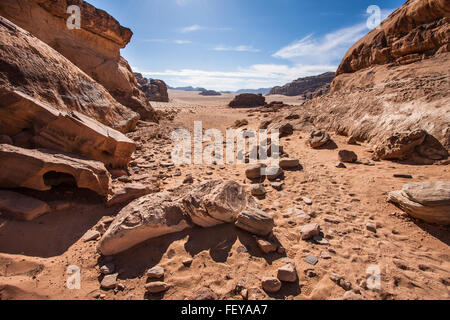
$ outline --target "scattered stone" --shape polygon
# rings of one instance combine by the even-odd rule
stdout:
[[[377,232],[377,228],[375,224],[371,223],[367,223],[366,225],[366,229],[369,231],[376,233]]]
[[[283,189],[284,183],[282,182],[272,182],[271,185],[272,188],[278,191],[281,191]]]
[[[250,187],[252,196],[261,197],[266,195],[266,191],[263,185],[261,184],[252,184]]]
[[[131,184],[124,187],[115,193],[107,203],[107,207],[111,207],[120,204],[128,203],[136,199],[146,195],[158,191],[147,186],[135,183],[137,184]]]
[[[281,281],[274,277],[264,277],[262,280],[262,287],[265,291],[270,293],[274,293],[278,292],[281,288],[282,284],[281,285]]]
[[[202,288],[198,290],[192,300],[201,301],[210,301],[217,300],[217,296],[215,292],[211,289],[207,287],[202,287]]]
[[[105,290],[108,290],[116,288],[118,273],[113,274],[105,275],[101,282],[101,288]]]
[[[84,235],[83,240],[85,242],[93,241],[99,239],[101,235],[99,231],[94,230],[90,230]]]
[[[239,228],[247,231],[251,233],[256,235],[265,236],[271,233],[274,226],[274,220],[270,215],[263,211],[255,208],[247,207],[247,209],[240,213],[237,217],[235,225]]]
[[[0,211],[7,215],[19,220],[30,221],[42,215],[47,213],[51,210],[50,206],[46,203],[40,200],[11,191],[0,190]]]
[[[268,180],[272,181],[277,179],[282,176],[284,172],[283,169],[277,166],[272,166],[267,168],[266,169],[266,175],[268,179]]]
[[[318,263],[318,258],[313,255],[309,255],[305,257],[304,261],[314,266],[315,265]]]
[[[188,174],[183,181],[183,184],[192,184],[194,182],[193,177],[189,174]]]
[[[279,160],[279,166],[283,169],[291,169],[298,168],[300,164],[298,159],[288,158],[284,158]]]
[[[312,200],[306,197],[302,197],[303,202],[308,205],[312,205]]]
[[[314,242],[320,245],[325,245],[325,246],[329,245],[328,239],[327,241],[324,237],[323,237],[320,235],[316,236],[314,236],[313,239]]]
[[[330,141],[330,137],[328,133],[327,133],[323,130],[314,130],[316,129],[312,130],[307,141],[307,142],[311,148],[319,148],[323,146]]]
[[[155,294],[160,293],[167,291],[170,287],[170,285],[166,284],[168,283],[156,281],[158,282],[151,282],[146,284],[145,287],[146,291],[149,293]]]
[[[350,136],[347,141],[347,144],[352,145],[356,145],[358,144],[357,141],[356,137],[354,136]]]
[[[266,240],[262,239],[258,239],[257,242],[258,247],[265,253],[267,254],[272,253],[277,251],[277,246],[274,244]]]
[[[111,263],[107,263],[100,268],[100,272],[104,275],[108,275],[112,274],[115,270],[115,265]]]
[[[336,166],[336,168],[347,168],[343,162],[339,162]]]
[[[266,167],[266,165],[264,164],[253,164],[255,165],[251,165],[246,169],[245,174],[247,178],[252,180],[261,178],[262,174],[262,169]]]
[[[320,233],[320,226],[316,223],[312,223],[314,224],[303,225],[305,226],[300,227],[300,231],[302,236],[302,240],[307,240],[319,235]]]
[[[287,282],[295,282],[297,279],[297,272],[295,266],[291,263],[289,263],[278,269],[277,276],[277,277],[280,281]]]
[[[147,271],[147,275],[149,279],[160,279],[164,277],[165,269],[159,266],[155,266]]]
[[[396,178],[413,179],[413,176],[408,174],[395,174],[393,176]]]
[[[331,255],[327,252],[326,251],[322,251],[320,255],[320,258],[325,259],[331,259]]]
[[[340,275],[335,273],[331,273],[330,275],[330,279],[345,290],[348,291],[352,290],[352,286],[351,282],[345,280],[344,277]]]
[[[338,154],[339,158],[340,161],[346,163],[355,163],[358,159],[357,154],[352,151],[344,150],[340,150]]]
[[[346,291],[343,296],[342,300],[364,300],[363,296],[360,294],[355,293],[352,291]]]
[[[402,189],[403,190],[390,192],[387,200],[393,203],[410,215],[415,218],[420,219],[426,222],[446,225],[450,225],[450,182],[444,182],[435,182],[413,183],[404,185]]]

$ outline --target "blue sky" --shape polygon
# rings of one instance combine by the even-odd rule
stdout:
[[[198,86],[219,90],[234,90],[246,88],[270,87],[284,84],[300,77],[314,75],[329,71],[335,71],[347,49],[366,33],[370,31],[366,23],[369,17],[366,9],[373,4],[379,6],[383,17],[402,5],[405,0],[347,0],[343,1],[327,0],[316,1],[290,0],[87,0],[91,4],[110,13],[123,25],[131,29],[135,33],[129,45],[121,53],[129,62],[134,71],[141,72],[147,77],[161,79],[171,86]]]

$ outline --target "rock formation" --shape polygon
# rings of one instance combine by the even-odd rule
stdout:
[[[199,93],[199,95],[206,96],[220,96],[221,94],[221,93],[214,90],[204,90]]]
[[[116,20],[104,11],[98,9],[82,0],[1,0],[0,5],[0,15],[11,21],[22,28],[28,31],[60,53],[105,88],[121,104],[140,114],[142,120],[155,120],[155,113],[144,94],[138,90],[137,84],[130,67],[125,59],[120,56],[120,50],[126,46],[132,37],[132,32],[127,28],[122,27]],[[81,17],[81,30],[70,30],[65,24],[70,15],[66,13],[68,5],[76,5],[80,7]],[[99,95],[89,95],[90,99],[86,99],[86,103],[95,103],[90,100]],[[52,66],[52,62],[48,61],[45,67]],[[20,61],[25,62],[28,58]]]
[[[306,99],[311,99],[325,94],[329,92],[331,82],[333,81],[335,74],[334,72],[328,72],[316,76],[312,76],[308,77],[300,78],[294,81],[283,86],[277,86],[271,89],[269,93],[270,95],[277,94],[289,96],[302,96]]]
[[[68,112],[59,111],[18,91],[9,91],[0,87],[0,133],[10,136],[23,147],[39,147],[77,154],[101,161],[106,165],[114,168],[121,167],[126,167],[135,149],[135,143],[121,133],[110,128],[76,111]]]
[[[390,192],[388,196],[388,201],[395,204],[415,218],[420,219],[426,222],[442,224],[446,225],[450,224],[450,182],[427,182],[423,183],[415,183],[404,185],[401,191]]]
[[[8,94],[16,91],[32,97],[60,111],[77,111],[95,119],[111,127],[124,132],[134,129],[139,115],[120,104],[100,85],[56,51],[29,33],[10,22],[0,17],[0,84],[2,97],[1,102],[2,107],[8,106]],[[0,130],[4,129],[2,124]],[[1,2],[0,7],[5,3]]]
[[[229,104],[230,107],[252,107],[263,106],[266,104],[265,97],[260,94],[258,95],[249,93],[245,93],[243,94],[237,95]]]
[[[40,191],[46,191],[51,190],[52,186],[56,186],[64,183],[74,184],[79,188],[83,188],[91,190],[103,196],[107,196],[110,188],[110,175],[104,166],[101,162],[79,158],[77,158],[72,155],[54,152],[47,150],[30,150],[3,144],[0,147],[0,188],[27,188]]]
[[[138,84],[139,89],[144,93],[149,101],[165,102],[169,102],[169,98],[166,85],[164,81],[152,79],[149,82],[148,79],[143,77],[141,73],[134,73]]]
[[[4,213],[9,216],[19,220],[30,221],[42,215],[51,211],[50,206],[44,202],[12,191],[0,190],[0,211]]]

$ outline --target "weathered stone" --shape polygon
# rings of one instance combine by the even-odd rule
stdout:
[[[366,227],[367,230],[372,232],[375,233],[377,232],[377,228],[375,224],[373,223],[368,223],[367,222]]]
[[[283,158],[279,160],[279,166],[283,169],[293,169],[299,167],[300,164],[298,159],[287,158]]]
[[[274,226],[274,221],[272,217],[264,211],[251,207],[247,207],[244,211],[239,214],[235,223],[236,227],[240,228],[249,232],[257,235],[264,236],[268,235],[272,230]]]
[[[64,182],[74,183],[78,188],[84,188],[89,189],[103,196],[108,194],[110,183],[110,176],[104,165],[100,162],[75,158],[70,155],[44,150],[30,150],[4,144],[0,146],[0,187],[7,188],[18,188],[22,187],[42,191],[50,191],[52,187]]]
[[[49,212],[51,210],[48,204],[44,202],[12,191],[0,190],[0,212],[1,212],[16,219],[30,221],[44,214]],[[1,171],[1,165],[0,168]]]
[[[151,188],[151,187],[140,184],[130,184],[115,192],[114,195],[107,201],[107,207],[111,207],[115,205],[121,204],[128,203],[136,199],[146,195],[152,193],[156,192],[156,190]]]
[[[308,145],[313,148],[318,148],[323,146],[330,141],[330,137],[329,134],[322,130],[312,130],[307,141]]]
[[[353,163],[357,161],[358,159],[357,154],[352,151],[344,150],[340,150],[338,154],[339,158],[340,161],[346,163]]]
[[[100,268],[100,272],[105,275],[109,275],[113,273],[115,270],[115,265],[111,263],[107,263]]]
[[[264,185],[260,184],[252,184],[250,187],[252,195],[258,197],[265,196],[266,194],[266,189],[265,191]]]
[[[183,206],[185,211],[190,217],[193,223],[202,227],[209,227],[225,223],[235,222],[238,214],[242,212],[250,204],[254,204],[254,200],[242,186],[233,181],[212,180],[203,183],[183,198]]]
[[[105,275],[101,282],[101,288],[105,290],[110,290],[116,288],[117,282],[117,280],[118,274],[117,273],[113,274]]]
[[[393,203],[409,214],[414,217],[430,223],[436,223],[446,225],[450,224],[450,182],[426,182],[422,183],[412,183],[403,186],[402,190],[398,191],[390,192],[388,196],[388,201]]]
[[[164,277],[165,269],[159,266],[155,266],[147,271],[147,274],[148,278],[153,279],[160,279]]]
[[[295,267],[296,266],[291,263],[289,263],[278,269],[277,276],[280,281],[287,282],[293,282],[297,281],[298,275],[297,277],[297,272]]]
[[[304,261],[314,266],[315,265],[318,263],[318,258],[313,255],[309,255],[305,257]]]
[[[281,191],[283,189],[284,183],[282,182],[272,182],[271,185],[271,187],[278,191]]]
[[[302,237],[303,240],[307,240],[312,238],[320,234],[320,226],[316,223],[311,224],[305,225],[300,228],[300,230]]]
[[[262,239],[258,239],[257,242],[258,247],[266,254],[276,252],[277,250],[277,246],[274,244],[266,240]]]
[[[229,104],[230,107],[249,107],[264,106],[265,104],[265,97],[261,95],[258,95],[249,93],[245,93],[243,94],[237,95]]]
[[[283,175],[284,172],[283,169],[277,166],[271,166],[267,168],[266,169],[266,177],[271,181],[275,180],[279,178]]]
[[[59,111],[49,105],[18,91],[10,91],[0,87],[0,132],[13,136],[27,129],[32,137],[31,142],[32,146],[76,154],[100,161],[111,167],[126,167],[131,158],[131,154],[136,150],[134,142],[121,133],[87,116],[76,111],[69,112]]]
[[[261,178],[263,169],[267,167],[263,164],[253,164],[255,165],[251,165],[246,169],[245,174],[248,179],[257,179]]]
[[[312,205],[312,200],[306,197],[302,197],[302,201],[306,204],[308,205]]]
[[[202,301],[213,300],[217,300],[217,296],[215,292],[209,288],[205,287],[201,287],[196,293],[193,298],[193,300]]]
[[[126,250],[146,240],[164,235],[181,231],[189,227],[188,223],[184,217],[184,211],[180,202],[181,198],[167,192],[163,192],[145,196],[135,200],[121,210],[99,242],[99,251],[104,255],[112,255]]]
[[[146,291],[149,293],[155,294],[164,292],[170,289],[170,285],[164,282],[149,282],[151,283],[147,283],[145,286]]]
[[[83,241],[86,242],[97,240],[101,235],[99,231],[95,230],[89,230],[83,237]]]
[[[41,122],[48,119],[40,119],[40,115],[31,110],[26,110],[33,105],[22,101],[19,105],[18,92],[21,100],[39,101],[38,104],[50,106],[56,110],[66,113],[77,111],[119,131],[126,132],[134,129],[139,118],[139,115],[117,102],[105,88],[90,77],[67,59],[67,50],[62,53],[56,51],[48,45],[50,43],[59,48],[63,45],[62,32],[71,37],[76,34],[80,36],[83,32],[74,32],[66,27],[66,6],[57,26],[53,25],[51,20],[46,20],[42,16],[32,18],[30,6],[36,8],[33,14],[40,11],[43,15],[47,14],[33,1],[19,0],[20,6],[17,1],[5,0],[0,2],[0,48],[0,62],[2,66],[0,73],[0,132],[11,136],[21,131],[17,126],[32,128],[28,122],[35,120]],[[79,53],[86,47],[77,45],[73,41],[65,42],[66,48],[70,48],[74,57],[85,58]],[[107,66],[104,60],[93,55],[86,62]],[[3,17],[13,20],[32,33],[25,31]],[[42,42],[44,32],[53,37]],[[110,80],[115,81],[115,77],[109,73]],[[9,12],[8,8],[17,8],[13,12]],[[9,133],[12,125],[15,133]],[[53,30],[48,30],[49,25],[53,26]],[[43,36],[39,39],[32,35]],[[85,20],[82,26],[87,25]],[[37,24],[32,27],[28,24]],[[93,45],[99,45],[94,41]]]
[[[264,277],[262,280],[262,287],[266,292],[273,293],[280,291],[282,285],[280,281],[277,278],[273,277]]]

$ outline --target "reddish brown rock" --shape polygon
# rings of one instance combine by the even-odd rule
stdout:
[[[142,76],[142,74],[138,73],[134,73],[138,84],[139,89],[144,93],[149,101],[165,102],[169,102],[169,98],[167,88],[167,86],[164,81],[160,80],[151,79],[150,81]]]
[[[129,131],[135,128],[139,115],[117,102],[103,86],[97,83],[66,58],[39,39],[0,16],[0,80],[1,110],[7,107],[14,107],[13,104],[17,102],[17,95],[28,96],[39,103],[45,104],[59,111],[66,112],[77,111],[102,123],[123,132]],[[3,132],[4,121],[1,122],[0,129]],[[0,7],[5,4],[2,0]]]
[[[139,113],[142,120],[156,120],[154,111],[144,94],[139,89],[131,69],[126,60],[120,56],[120,49],[125,48],[132,36],[131,30],[120,25],[118,21],[104,11],[98,9],[83,0],[3,0],[0,3],[0,15],[28,31],[60,53],[88,75],[103,86],[120,104]],[[80,7],[81,19],[81,30],[71,30],[66,26],[66,22],[70,15],[66,13],[68,5],[76,5]],[[91,94],[83,103],[89,103],[97,95]],[[46,68],[54,64],[48,62]],[[48,88],[59,88],[58,84],[54,86]],[[81,87],[79,92],[83,92]],[[84,84],[81,82],[76,85]]]
[[[101,162],[72,157],[71,155],[44,150],[30,150],[3,144],[0,147],[0,187],[5,188],[27,188],[42,191],[48,191],[54,186],[64,183],[73,183],[79,188],[84,188],[89,189],[103,196],[108,195],[110,184],[110,176],[105,167]]]
[[[51,210],[48,204],[44,202],[12,191],[0,190],[0,212],[1,212],[16,219],[28,221],[32,220],[44,214],[49,212]]]
[[[244,93],[244,94],[237,95],[229,104],[230,107],[252,107],[263,106],[266,104],[265,99],[265,97],[260,94],[259,95],[255,94],[248,93]]]
[[[283,86],[277,86],[271,89],[269,94],[273,95],[277,94],[289,96],[298,96],[302,95],[305,99],[311,99],[324,94],[328,93],[331,83],[334,78],[335,74],[334,72],[328,72],[323,74],[315,76],[300,78],[294,81]]]

